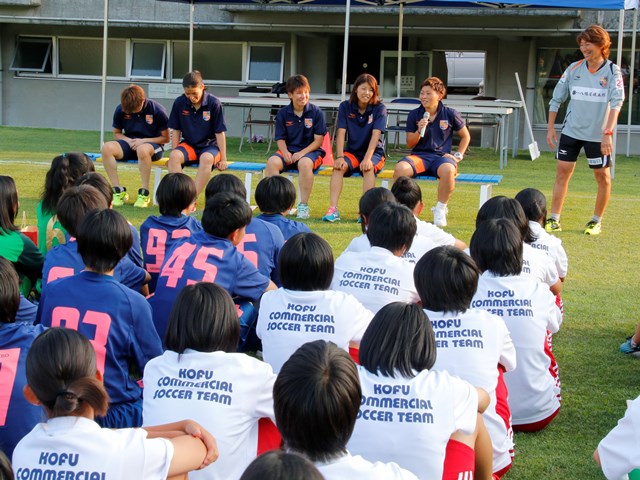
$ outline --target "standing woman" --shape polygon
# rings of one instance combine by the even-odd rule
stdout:
[[[601,26],[592,25],[577,36],[577,42],[585,59],[570,64],[556,86],[550,104],[548,123],[547,143],[553,149],[557,147],[557,174],[553,190],[551,215],[545,224],[546,231],[551,233],[561,231],[560,215],[579,152],[584,147],[589,166],[594,172],[598,187],[593,217],[586,225],[584,235],[598,235],[601,231],[601,220],[610,197],[611,186],[610,165],[613,146],[613,133],[624,98],[623,81],[620,68],[608,60],[611,43],[609,35]],[[556,136],[555,123],[559,107],[567,98],[571,95],[563,125],[559,143]]]
[[[380,101],[377,81],[372,75],[364,73],[357,77],[349,99],[342,102],[339,107],[337,123],[338,127],[336,139],[336,155],[330,185],[330,207],[322,220],[332,222],[340,220],[340,214],[337,208],[343,185],[343,177],[359,171],[363,177],[363,193],[375,186],[375,175],[384,167],[385,161],[384,150],[381,137],[386,127],[386,108]]]

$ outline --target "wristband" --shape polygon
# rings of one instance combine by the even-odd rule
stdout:
[[[463,154],[460,152],[456,152],[452,155],[459,161],[463,160]]]
[[[613,131],[610,129],[606,129],[603,131],[603,135],[613,135]]]
[[[340,158],[344,159],[346,157],[342,156],[339,156],[335,158],[338,159],[342,159]]]

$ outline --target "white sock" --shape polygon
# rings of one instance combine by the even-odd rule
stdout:
[[[436,207],[438,209],[445,209],[447,208],[447,204],[442,202],[438,201]]]

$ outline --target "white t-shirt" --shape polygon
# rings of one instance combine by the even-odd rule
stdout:
[[[420,235],[416,235],[413,240],[411,248],[403,254],[401,258],[413,264],[417,263],[425,253],[434,248],[438,245],[428,238]],[[366,234],[363,234],[354,238],[343,252],[365,252],[370,250],[371,246]]]
[[[503,417],[497,409],[497,399],[496,389],[499,379],[498,363],[506,372],[516,369],[516,352],[509,332],[501,317],[491,314],[484,310],[471,308],[462,313],[452,313],[425,311],[432,324],[436,338],[437,348],[437,358],[433,370],[444,370],[467,381],[474,386],[483,388],[489,394],[490,404],[482,415],[493,444],[493,471],[499,471],[512,463],[513,435],[510,416]],[[500,398],[501,406],[507,403],[507,395]]]
[[[414,283],[413,276],[414,265],[394,255],[388,250],[378,247],[372,247],[366,252],[344,252],[336,261],[331,289],[349,293],[356,297],[364,306],[375,314],[384,306],[390,303],[398,301],[410,303],[417,303],[419,299]]]
[[[545,253],[532,247],[530,244],[524,243],[523,246],[523,263],[522,274],[535,279],[551,287],[559,281],[558,271],[553,260],[548,257]]]
[[[192,418],[215,436],[220,454],[219,459],[205,469],[189,473],[189,479],[220,479],[239,478],[246,467],[257,456],[258,420],[265,417],[274,420],[272,391],[276,376],[269,365],[242,353],[210,352],[200,352],[188,349],[182,355],[169,350],[147,363],[144,373],[143,408],[143,425],[152,425],[169,423],[187,418]]]
[[[113,430],[101,427],[94,421],[84,417],[69,416],[53,418],[44,423],[39,424],[19,442],[14,451],[12,463],[16,478],[75,478],[80,472],[85,473],[82,478],[133,479],[166,479],[174,451],[172,443],[168,440],[159,438],[148,439],[146,430],[129,428]]]
[[[607,479],[614,480],[619,480],[625,478],[627,473],[634,469],[640,468],[640,396],[629,405],[623,418],[619,420],[617,426],[612,429],[600,443],[597,448],[600,460],[602,470]]]
[[[438,246],[451,246],[455,245],[456,239],[455,237],[429,222],[420,219],[416,216],[415,216],[417,227],[417,235],[426,237],[430,239]]]
[[[565,278],[568,271],[568,258],[565,250],[562,245],[562,241],[557,237],[546,232],[544,228],[537,222],[529,221],[529,225],[531,230],[536,237],[536,240],[530,245],[534,248],[543,252],[553,259],[560,278]]]
[[[372,461],[396,462],[422,479],[442,479],[446,447],[451,435],[458,430],[468,435],[476,431],[478,400],[477,390],[467,382],[444,371],[427,370],[417,373],[414,378],[392,377],[372,374],[362,366],[358,366],[362,392],[362,402],[354,430],[348,445],[348,450]]]
[[[560,407],[559,397],[560,393],[556,380],[549,371],[551,361],[545,350],[547,331],[554,333],[559,330],[562,319],[560,311],[555,303],[555,298],[547,286],[524,275],[499,277],[488,271],[481,275],[476,293],[470,305],[474,308],[481,308],[499,316],[505,321],[516,349],[517,367],[514,371],[506,373],[504,377],[509,391],[509,401],[514,425],[534,423],[546,419]]]
[[[315,464],[320,472],[326,480],[400,480],[413,480],[418,478],[410,472],[401,468],[396,463],[373,463],[366,460],[360,456],[352,456],[349,452],[347,454],[335,460],[324,463],[319,462]]]
[[[332,342],[348,352],[350,342],[359,343],[373,316],[356,298],[343,292],[329,290],[325,291],[297,291],[280,288],[265,293],[261,300],[256,329],[257,336],[262,339],[264,361],[270,364],[275,372],[279,372],[282,366],[297,349],[305,343],[321,339]]]

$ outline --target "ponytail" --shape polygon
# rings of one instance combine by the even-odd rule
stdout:
[[[90,171],[96,171],[92,161],[86,154],[79,152],[70,152],[54,157],[50,168],[46,175],[44,190],[41,198],[42,204],[42,211],[54,214],[56,210],[57,203],[63,192],[70,186],[72,186],[77,178]]]
[[[108,395],[102,383],[95,378],[91,377],[84,377],[73,382],[64,390],[57,392],[53,403],[48,404],[43,402],[51,412],[51,417],[78,415],[87,405],[93,408],[96,416],[104,416],[108,408]]]

